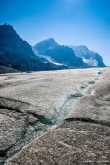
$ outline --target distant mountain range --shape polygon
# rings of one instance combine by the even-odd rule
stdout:
[[[52,70],[63,69],[74,68],[97,67],[102,67],[106,66],[104,65],[102,57],[98,54],[91,51],[87,48],[84,46],[73,47],[65,46],[59,44],[53,39],[49,39],[38,43],[33,47],[25,41],[21,39],[12,26],[8,25],[4,24],[6,25],[0,25],[0,73],[14,72],[23,71],[28,72],[33,71]]]
[[[57,63],[60,63],[65,65],[69,68],[80,68],[97,67],[105,67],[105,65],[103,61],[103,59],[99,54],[94,52],[90,50],[85,46],[66,46],[58,44],[55,40],[51,38],[40,42],[36,44],[33,48],[37,54],[43,55],[43,57],[47,58],[47,57],[51,59],[51,61],[53,61]]]

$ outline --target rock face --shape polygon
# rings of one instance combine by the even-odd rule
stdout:
[[[57,164],[61,165],[74,164],[78,164],[90,162],[97,164],[101,161],[103,165],[104,162],[109,163],[110,161],[110,123],[109,103],[110,97],[109,91],[110,91],[110,68],[104,68],[102,69],[71,70],[48,72],[26,73],[19,74],[17,73],[0,75],[0,147],[0,164],[15,165],[38,165],[42,164],[53,165]]]
[[[37,56],[34,53],[31,46],[25,41],[21,39],[19,35],[16,32],[12,26],[8,25],[0,25],[0,70],[1,68],[0,72],[4,73],[8,72],[21,71],[36,71],[47,70],[62,69],[62,66],[58,66],[47,61],[46,63],[42,62],[42,60]]]

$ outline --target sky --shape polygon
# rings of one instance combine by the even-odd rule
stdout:
[[[13,25],[15,29],[22,38],[27,41],[32,45],[42,40],[49,38],[53,38],[57,41],[62,44],[69,45],[85,45],[89,48],[101,54],[104,58],[104,62],[108,65],[110,65],[110,0],[0,0],[0,24],[7,23]]]

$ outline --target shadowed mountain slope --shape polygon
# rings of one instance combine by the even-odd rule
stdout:
[[[40,58],[41,57],[36,56],[33,51],[31,46],[25,41],[20,38],[20,37],[13,28],[12,26],[8,25],[0,25],[0,66],[3,68],[2,66],[9,68],[12,68],[13,72],[14,70],[23,71],[32,71],[49,70],[60,69],[61,67],[62,66],[58,66],[48,61],[44,63]],[[7,70],[4,67],[4,71],[2,70],[3,72],[9,72],[10,70],[11,69]]]

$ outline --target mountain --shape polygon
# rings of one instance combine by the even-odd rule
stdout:
[[[47,50],[50,50],[57,47],[58,46],[60,45],[52,38],[49,38],[49,39],[41,41],[42,42],[37,43],[34,47],[36,51],[38,51],[39,54],[45,54],[46,51],[47,53]]]
[[[33,49],[39,54],[45,58],[51,59],[51,61],[65,65],[69,68],[80,68],[97,67],[105,67],[102,56],[97,53],[90,50],[85,46],[71,46],[73,47],[61,45],[57,43],[54,39],[51,38],[40,42],[35,45]]]
[[[38,43],[32,48],[32,46],[30,45],[20,37],[11,25],[3,24],[5,25],[0,25],[0,73],[2,73],[23,71],[29,72],[27,71],[33,71],[54,70],[60,69],[77,68],[84,68],[96,66],[101,67],[105,66],[102,57],[97,53],[95,53],[91,51],[87,48],[83,46],[73,47],[66,46],[58,44],[55,40],[51,38],[40,42]]]
[[[47,70],[62,69],[62,66],[59,66],[48,61],[47,62],[43,62],[39,56],[36,56],[32,49],[32,48],[26,41],[22,40],[18,34],[16,32],[12,26],[6,24],[4,25],[0,25],[0,70],[1,68],[0,72],[4,73],[5,72],[12,72],[16,70],[17,71],[34,71]]]
[[[69,46],[60,45],[53,39],[49,39],[42,41],[36,44],[33,49],[39,54],[46,58],[50,58],[53,61],[57,63],[63,64],[63,65],[68,67],[69,68],[83,68],[87,66],[82,60],[80,57],[77,57],[72,49],[73,48],[67,47]]]
[[[74,52],[76,56],[80,57],[84,60],[82,61],[85,62],[88,66],[89,67],[105,67],[105,65],[103,61],[103,58],[97,53],[90,50],[85,46],[74,46],[72,47]]]

